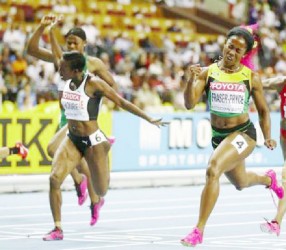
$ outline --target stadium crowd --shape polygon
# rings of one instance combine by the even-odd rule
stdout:
[[[219,57],[225,37],[220,34],[213,40],[196,39],[183,44],[174,42],[166,34],[161,42],[162,46],[158,47],[147,37],[137,42],[121,34],[115,36],[102,34],[100,29],[89,19],[80,20],[76,17],[72,19],[64,19],[63,25],[59,26],[59,32],[63,37],[72,26],[80,26],[87,32],[87,42],[86,53],[100,58],[107,66],[112,73],[115,80],[118,84],[121,95],[146,111],[159,112],[169,112],[185,110],[183,102],[184,74],[187,65],[197,63],[207,65]],[[2,102],[9,101],[15,103],[20,110],[27,110],[40,103],[52,100],[57,100],[57,84],[60,80],[59,74],[55,70],[53,65],[27,55],[25,49],[27,40],[33,32],[33,26],[21,26],[21,23],[13,22],[13,16],[11,11],[5,18],[8,26],[0,37],[0,89],[2,96]],[[286,0],[250,0],[248,6],[238,6],[243,9],[245,24],[260,23],[259,34],[260,40],[258,53],[255,59],[256,70],[260,72],[262,78],[267,78],[276,75],[286,75]],[[58,14],[76,12],[76,7],[69,1],[58,1],[53,11]],[[279,96],[274,92],[268,91],[266,93],[269,106],[272,111],[279,111]],[[153,32],[143,20],[134,27],[139,33],[141,30]],[[42,36],[41,47],[50,47],[48,36]],[[237,5],[241,5],[241,1],[231,1],[231,11],[235,10]],[[203,99],[202,104],[197,106],[196,110],[203,111],[207,109]],[[104,108],[114,109],[111,103],[105,102]],[[40,22],[41,12],[36,13],[37,19],[32,22]],[[231,18],[241,21],[241,17],[238,17],[234,14],[230,14]],[[171,31],[178,32],[179,27],[172,27]],[[203,1],[199,1],[201,6]]]

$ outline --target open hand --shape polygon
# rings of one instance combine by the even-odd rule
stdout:
[[[162,121],[162,118],[158,119],[151,119],[150,122],[151,123],[154,125],[155,125],[160,128],[161,126],[165,126],[169,124],[169,122],[166,122]]]
[[[269,149],[274,150],[272,149],[276,148],[277,144],[275,140],[273,139],[266,139],[264,143],[265,146]]]

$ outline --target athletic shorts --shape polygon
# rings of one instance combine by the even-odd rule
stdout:
[[[227,129],[223,129],[217,128],[212,126],[212,135],[213,133],[212,141],[212,145],[214,149],[230,134],[236,131],[238,131],[242,132],[246,134],[251,138],[256,141],[256,128],[255,128],[253,123],[249,120],[248,121],[244,123],[239,125],[232,128]]]
[[[101,143],[108,140],[107,139],[107,138],[102,131],[99,129],[89,136],[80,137],[73,134],[69,131],[67,135],[76,147],[81,153],[83,156],[87,148],[94,146]]]

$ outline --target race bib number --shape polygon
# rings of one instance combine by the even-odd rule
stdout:
[[[236,149],[238,152],[238,154],[241,154],[248,146],[248,144],[244,138],[244,137],[239,134],[239,135],[236,136],[231,143]]]

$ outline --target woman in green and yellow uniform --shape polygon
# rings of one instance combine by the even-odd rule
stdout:
[[[243,56],[252,49],[254,42],[252,34],[242,27],[235,27],[229,31],[223,49],[223,55],[221,60],[205,68],[201,68],[200,65],[191,65],[188,70],[189,76],[184,93],[185,105],[187,109],[192,109],[199,101],[204,91],[206,92],[211,115],[211,124],[213,133],[212,142],[214,150],[209,160],[206,173],[206,183],[201,195],[200,209],[198,222],[191,232],[191,233],[181,240],[182,244],[188,246],[195,246],[202,243],[204,228],[218,198],[220,186],[219,179],[223,173],[233,185],[239,190],[256,185],[263,185],[274,191],[278,198],[282,199],[284,195],[284,188],[278,185],[275,172],[272,170],[267,171],[264,175],[259,175],[253,172],[246,171],[245,164],[245,160],[253,151],[256,145],[256,130],[249,118],[248,110],[249,104],[249,98],[252,97],[255,103],[258,112],[260,125],[265,139],[265,146],[271,150],[276,147],[276,141],[271,138],[271,126],[269,110],[266,101],[264,97],[262,84],[258,74],[240,63]]]

